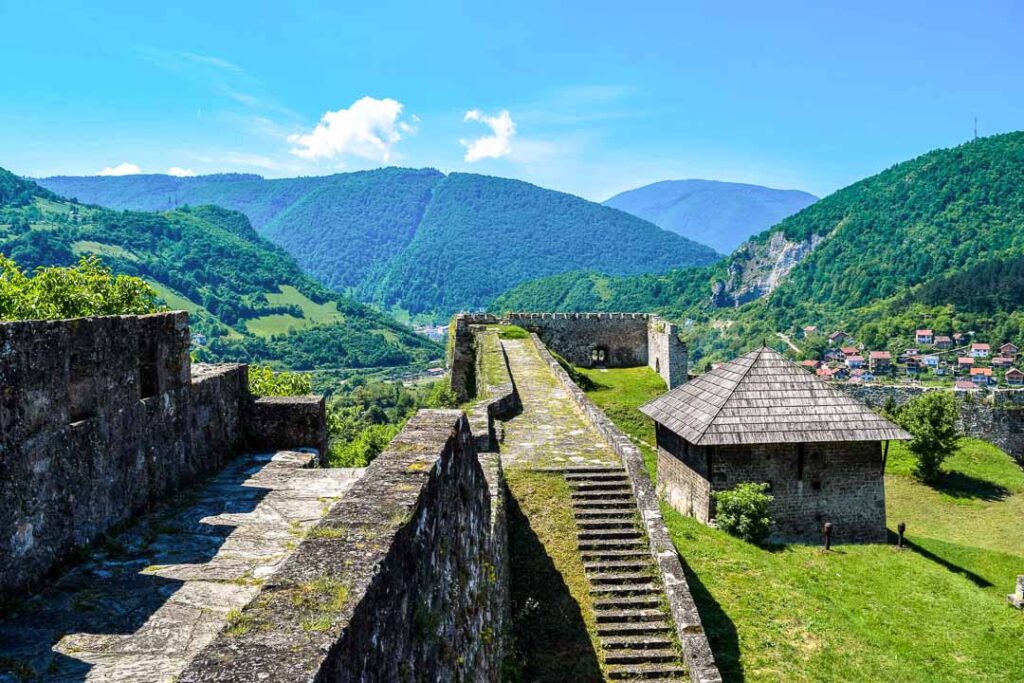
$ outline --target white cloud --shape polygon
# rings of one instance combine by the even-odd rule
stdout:
[[[197,175],[195,171],[191,169],[173,166],[167,169],[167,175],[178,177],[192,177]]]
[[[365,96],[352,104],[349,108],[326,112],[311,133],[290,135],[287,140],[296,146],[290,150],[291,154],[306,159],[331,159],[343,155],[350,155],[366,159],[385,162],[389,161],[392,146],[402,139],[402,134],[411,134],[415,132],[414,126],[399,119],[404,105],[391,98],[379,99]]]
[[[516,127],[508,110],[503,110],[496,116],[488,116],[477,110],[471,110],[465,114],[464,121],[473,121],[480,122],[491,128],[492,135],[483,136],[472,141],[460,140],[461,144],[467,148],[464,161],[473,162],[488,158],[498,158],[508,155],[511,151],[511,138],[516,134]]]
[[[128,162],[124,162],[116,166],[103,168],[98,174],[100,176],[120,176],[140,174],[142,172],[139,166]]]

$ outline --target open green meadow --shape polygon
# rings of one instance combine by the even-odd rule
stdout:
[[[937,488],[922,484],[911,478],[912,457],[902,444],[892,443],[886,473],[887,511],[890,529],[905,520],[909,547],[901,552],[892,545],[841,545],[826,553],[816,547],[793,545],[763,549],[691,520],[663,505],[665,520],[681,557],[725,681],[832,682],[846,681],[883,682],[1024,681],[1024,614],[1010,608],[1006,599],[1017,574],[1024,573],[1024,473],[1003,451],[979,440],[965,440],[945,464],[946,476]],[[587,394],[639,444],[652,465],[653,428],[635,408],[665,390],[661,380],[648,368],[584,372],[597,386]]]

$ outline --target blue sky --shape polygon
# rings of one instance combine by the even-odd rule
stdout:
[[[802,189],[822,195],[934,147],[954,145],[971,137],[975,115],[982,135],[1024,128],[1024,4],[1018,2],[700,3],[545,2],[395,3],[173,2],[0,2],[0,166],[31,176],[129,171],[195,173],[248,170],[270,177],[322,174],[388,165],[425,166],[514,177],[599,200],[626,189],[661,179],[703,177]]]

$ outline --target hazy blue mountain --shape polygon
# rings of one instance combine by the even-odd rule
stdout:
[[[729,254],[744,241],[815,202],[818,198],[806,192],[795,190],[779,190],[755,185],[694,179],[661,181],[619,194],[607,200],[605,205],[627,212],[687,238],[710,246],[721,253]]]
[[[155,175],[108,177],[52,177],[38,181],[45,187],[83,202],[117,209],[168,210],[187,205],[214,204],[246,214],[259,234],[290,253],[306,273],[336,290],[355,292],[363,301],[442,318],[458,310],[480,308],[501,292],[536,278],[584,268],[620,275],[658,272],[711,263],[719,256],[710,248],[664,230],[642,219],[574,196],[509,179],[471,174],[445,174],[433,169],[389,168],[328,176],[270,180],[247,174],[228,174],[183,178]]]

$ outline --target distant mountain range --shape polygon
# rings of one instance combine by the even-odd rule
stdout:
[[[917,328],[976,331],[985,342],[1024,341],[1024,131],[973,140],[957,147],[932,151],[841,189],[751,239],[729,257],[706,268],[673,271],[666,274],[617,277],[592,271],[568,273],[527,283],[503,295],[491,305],[496,310],[649,310],[689,322],[691,349],[708,358],[723,359],[775,337],[776,333],[816,324],[820,330],[844,328],[868,346],[891,347]]]
[[[811,194],[796,190],[781,190],[755,185],[707,180],[666,180],[621,193],[605,201],[605,205],[627,212],[689,239],[709,246],[722,253],[730,253],[744,241],[814,203],[818,198]]]
[[[85,255],[96,255],[115,272],[145,278],[170,308],[188,310],[194,339],[203,340],[196,352],[199,360],[275,362],[296,369],[398,366],[422,363],[441,355],[441,348],[393,319],[324,286],[307,276],[289,254],[257,234],[243,214],[215,206],[196,206],[164,212],[116,211],[66,200],[34,183],[0,169],[0,251],[26,270],[48,265],[69,265]]]
[[[161,175],[106,177],[50,177],[37,182],[57,193],[87,203],[118,209],[167,210],[187,205],[213,204],[245,213],[258,233],[290,253],[307,273],[331,288],[352,293],[361,300],[388,309],[443,319],[455,311],[480,309],[504,291],[535,278],[586,268],[619,275],[662,272],[673,268],[706,265],[720,257],[714,250],[623,212],[576,197],[515,180],[461,173],[446,175],[433,169],[384,169],[319,177],[267,180],[255,175],[233,174],[181,178]]]

